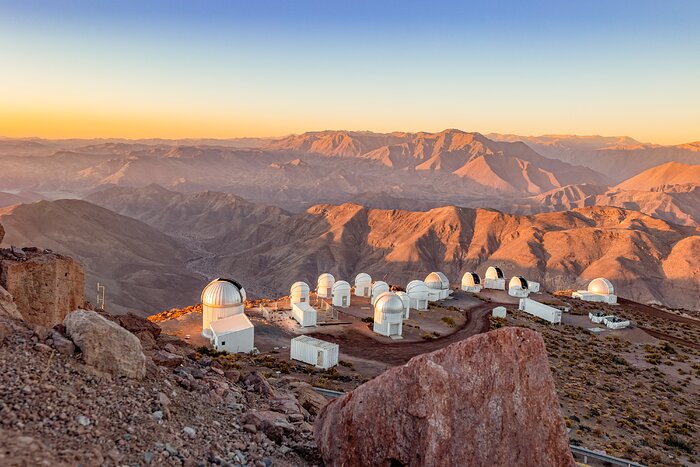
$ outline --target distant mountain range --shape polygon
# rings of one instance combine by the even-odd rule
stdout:
[[[235,194],[251,201],[277,205],[285,209],[299,212],[316,203],[339,203],[369,197],[382,193],[395,200],[417,200],[420,206],[458,205],[472,206],[486,199],[498,203],[505,199],[516,201],[523,196],[530,197],[573,185],[593,185],[611,188],[653,167],[671,162],[692,165],[700,164],[699,143],[667,147],[647,145],[628,138],[578,137],[520,137],[505,135],[484,135],[456,130],[446,130],[438,133],[379,133],[342,131],[311,132],[278,139],[208,140],[201,141],[127,140],[50,141],[46,140],[0,140],[0,164],[3,168],[0,192],[31,191],[51,199],[67,196],[80,197],[111,186],[140,187],[153,183],[182,192],[213,190]],[[696,175],[685,177],[690,184],[699,184]],[[667,186],[678,182],[669,172]],[[683,170],[674,165],[668,172]]]

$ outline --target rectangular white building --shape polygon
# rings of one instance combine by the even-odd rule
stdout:
[[[528,280],[528,282],[527,280],[529,292],[536,293],[538,293],[540,290],[540,284],[541,283]]]
[[[561,322],[562,310],[549,306],[528,298],[521,298],[519,304],[519,310],[523,311],[529,314],[537,317],[554,324],[560,324]]]
[[[317,322],[317,311],[309,303],[305,302],[301,302],[292,304],[292,317],[303,327],[312,326],[316,326]]]
[[[209,324],[211,332],[211,336],[210,340],[214,348],[219,351],[225,351],[231,353],[245,353],[252,352],[254,347],[254,326],[244,313],[240,313],[229,317],[214,321]]]
[[[291,359],[301,361],[308,364],[313,365],[319,368],[327,369],[337,365],[339,360],[339,345],[335,344],[307,336],[302,335],[292,339],[290,353]]]
[[[484,278],[484,288],[487,289],[501,290],[505,290],[505,279],[501,278],[495,279],[490,279],[486,278],[485,280]]]

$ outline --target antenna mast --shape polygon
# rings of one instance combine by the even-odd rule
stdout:
[[[105,286],[100,284],[98,281],[97,286],[97,308],[100,309],[105,310]]]

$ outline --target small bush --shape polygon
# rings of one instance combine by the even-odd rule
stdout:
[[[455,327],[456,325],[456,323],[453,318],[449,317],[444,317],[440,320],[450,327]]]
[[[691,454],[693,453],[693,450],[689,443],[682,439],[676,436],[668,434],[664,439],[663,442],[668,446],[679,449],[688,453]]]

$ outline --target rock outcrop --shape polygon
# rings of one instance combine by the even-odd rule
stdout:
[[[139,379],[145,377],[146,367],[146,360],[139,339],[131,333],[114,322],[110,321],[93,311],[77,310],[67,315],[64,321],[67,334],[81,351],[85,362],[100,371],[116,376],[123,376]]]
[[[393,368],[348,394],[331,402],[323,408],[315,423],[315,436],[320,452],[327,466],[374,465],[448,466],[539,465],[574,466],[543,340],[539,334],[531,330],[519,328],[504,328],[485,334],[475,336],[432,353],[415,357],[403,366]]]
[[[84,306],[84,274],[82,266],[71,258],[48,251],[35,248],[12,249],[0,249],[0,285],[14,298],[14,302],[24,321],[32,324],[51,327],[62,322],[65,316],[71,311]]]

